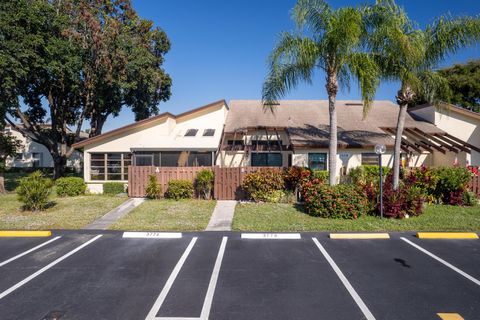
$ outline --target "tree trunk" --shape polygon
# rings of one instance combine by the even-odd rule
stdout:
[[[93,137],[101,134],[102,132],[103,127],[108,117],[108,115],[103,115],[99,114],[93,115],[92,113],[92,120],[90,121],[90,125],[91,129],[89,135],[89,137]]]
[[[401,145],[401,141],[403,133],[405,123],[405,119],[407,108],[407,104],[403,104],[399,106],[399,110],[397,124],[394,149],[393,173],[393,190],[397,190],[399,186],[400,168]]]
[[[3,169],[0,169],[0,194],[4,194],[6,193],[5,184],[4,173]]]
[[[335,73],[328,74],[326,87],[328,95],[329,103],[329,125],[330,129],[329,146],[328,162],[329,170],[329,183],[331,186],[336,185],[337,181],[336,177],[337,169],[337,143],[338,145],[337,136],[337,116],[335,104],[336,102],[336,97],[338,90],[338,81]]]
[[[414,93],[408,85],[402,85],[402,89],[397,93],[397,102],[399,106],[399,111],[398,115],[396,132],[395,139],[394,151],[393,174],[393,189],[397,191],[399,187],[400,175],[400,166],[401,146],[401,142],[404,128],[407,109],[409,102],[413,101]]]
[[[57,179],[63,176],[65,172],[66,161],[66,157],[63,155],[55,155],[52,153],[53,162],[54,166],[53,175],[53,179]]]

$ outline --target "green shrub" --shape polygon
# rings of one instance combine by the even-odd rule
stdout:
[[[329,180],[329,172],[325,170],[313,170],[312,172],[311,179],[316,179],[320,181],[325,183],[326,182]]]
[[[103,184],[103,194],[108,195],[116,195],[122,193],[126,192],[125,191],[124,183],[118,182],[108,182]]]
[[[463,199],[463,194],[467,187],[468,183],[472,177],[472,173],[468,169],[461,167],[443,167],[436,169],[436,171],[438,178],[438,183],[436,184],[435,193],[436,198],[441,201],[445,204],[458,205],[462,205]]]
[[[252,172],[246,175],[243,182],[242,186],[246,193],[248,197],[256,202],[277,202],[283,197],[284,181],[283,172],[273,169],[269,169],[267,170],[261,170]]]
[[[175,199],[175,200],[192,198],[193,197],[194,189],[193,184],[191,181],[185,180],[170,180],[168,183],[168,188],[166,193],[166,197],[171,199]]]
[[[197,195],[205,199],[210,199],[213,188],[214,182],[214,173],[212,170],[208,169],[203,169],[197,173],[195,184]]]
[[[42,173],[40,171],[36,171],[29,176],[20,179],[19,185],[16,190],[18,196],[18,200],[24,204],[23,208],[27,210],[37,211],[38,210],[43,210],[47,205],[49,196],[51,193],[53,185],[53,181],[51,179],[43,177]]]
[[[362,186],[370,184],[371,185],[377,185],[378,187],[379,181],[379,165],[363,165],[350,169],[348,175],[351,182],[356,185]],[[391,168],[387,167],[382,167],[383,177],[387,177],[391,170]]]
[[[86,190],[86,185],[83,179],[78,177],[63,177],[55,180],[56,191],[57,195],[61,197],[67,196],[71,197],[80,195],[84,195]]]
[[[145,189],[146,194],[147,198],[152,199],[157,199],[161,198],[162,189],[159,183],[157,182],[156,175],[152,174],[150,175],[149,176],[149,181]]]
[[[333,218],[356,219],[366,213],[368,201],[364,194],[352,185],[338,185],[332,186],[320,183],[305,183],[302,191],[302,195],[304,200],[304,207],[307,212],[312,215],[327,218]]]
[[[439,177],[436,170],[427,168],[428,167],[413,168],[404,178],[405,184],[415,186],[419,188],[423,194],[423,196],[428,203],[433,203],[435,200],[435,190],[439,181]]]
[[[478,200],[477,196],[474,192],[468,191],[464,191],[463,194],[463,205],[468,206],[474,206],[478,205]]]

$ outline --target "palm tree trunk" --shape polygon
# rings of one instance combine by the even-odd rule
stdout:
[[[405,123],[405,119],[407,108],[407,104],[403,104],[399,106],[399,110],[397,124],[396,132],[394,149],[393,174],[393,189],[396,190],[399,188],[400,166],[401,146],[401,142]]]
[[[413,91],[408,84],[402,84],[402,89],[398,91],[396,99],[399,106],[399,111],[398,115],[396,132],[395,139],[394,152],[393,175],[393,189],[396,190],[399,188],[400,174],[400,165],[401,147],[401,143],[405,122],[405,120],[408,104],[413,101],[415,95]]]
[[[328,95],[329,103],[329,123],[330,127],[329,148],[328,160],[329,172],[329,183],[331,186],[336,185],[337,181],[336,177],[337,169],[337,143],[338,145],[337,136],[337,116],[335,104],[336,102],[336,97],[338,90],[338,81],[335,73],[328,74],[326,87]]]

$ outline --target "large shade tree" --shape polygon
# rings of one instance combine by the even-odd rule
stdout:
[[[366,20],[369,27],[369,40],[370,47],[382,72],[383,79],[399,81],[400,85],[396,98],[399,108],[394,149],[393,178],[394,188],[398,190],[400,169],[401,142],[408,105],[414,105],[417,99],[424,100],[439,105],[442,93],[449,90],[448,82],[440,73],[435,71],[439,64],[449,55],[464,47],[472,44],[480,40],[480,19],[476,17],[467,17],[453,18],[446,16],[439,17],[430,25],[422,29],[410,20],[403,8],[399,6],[392,0],[377,0],[375,5],[367,9]]]
[[[473,111],[480,112],[480,60],[473,60],[463,64],[456,64],[450,67],[442,68],[439,72],[442,76],[446,78],[451,90],[445,95],[445,100],[459,106]]]
[[[326,82],[325,88],[328,96],[329,124],[330,128],[328,165],[329,173],[329,184],[336,185],[337,159],[337,118],[335,104],[339,88],[349,88],[352,79],[357,79],[366,111],[370,105],[378,85],[378,68],[370,54],[364,50],[364,40],[367,35],[362,8],[346,7],[335,9],[322,0],[299,0],[293,10],[292,17],[298,28],[298,32],[288,33],[283,33],[270,56],[268,75],[263,86],[262,98],[264,106],[273,110],[279,99],[302,82],[311,84],[316,71],[324,73]]]
[[[167,100],[170,96],[171,79],[161,67],[164,57],[170,46],[168,39],[163,31],[153,27],[151,22],[138,17],[128,0],[5,0],[0,3],[0,109],[6,111],[5,120],[26,136],[45,146],[53,157],[55,178],[62,175],[67,159],[73,152],[71,145],[79,140],[82,127],[89,120],[92,127],[91,135],[99,134],[108,116],[118,114],[122,107],[131,107],[138,120],[158,112],[158,102]]]

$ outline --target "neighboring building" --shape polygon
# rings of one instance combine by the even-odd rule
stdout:
[[[128,182],[128,165],[166,167],[203,166],[212,166],[215,162],[215,154],[218,148],[228,108],[224,99],[178,115],[171,114],[167,112],[114,130],[80,142],[74,145],[75,148],[83,148],[84,154],[84,178],[91,192],[102,192],[104,182],[111,181]]]
[[[15,167],[16,168],[48,168],[53,167],[53,159],[48,150],[45,146],[34,141],[30,137],[26,137],[20,132],[10,125],[7,125],[4,130],[5,133],[14,136],[16,139],[21,141],[22,147],[14,157],[7,157],[6,162],[7,168]],[[77,171],[81,170],[83,165],[82,160],[83,156],[81,152],[75,151],[67,161],[67,166],[73,168]],[[82,137],[89,136],[85,133],[82,133]]]
[[[435,163],[439,165],[451,165],[457,159],[458,164],[463,166],[467,165],[480,166],[480,114],[457,106],[444,104],[438,108],[428,104],[424,104],[411,109],[410,113],[416,118],[428,121],[449,134],[451,142],[456,142],[461,144],[465,142],[474,147],[471,153],[465,150],[458,149],[458,153],[452,152],[446,155],[438,154],[434,155]]]

